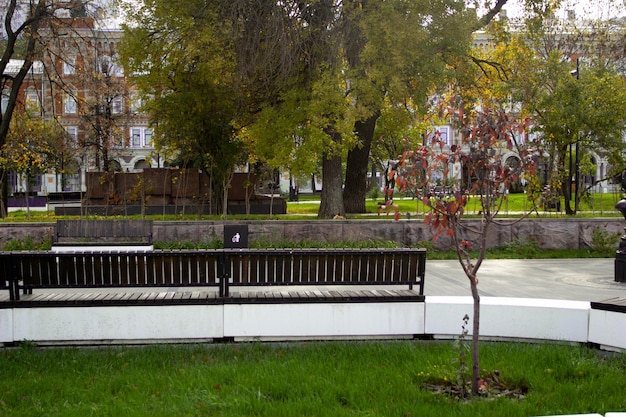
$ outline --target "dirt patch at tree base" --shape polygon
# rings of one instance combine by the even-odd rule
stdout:
[[[484,398],[488,399],[505,398],[523,400],[528,391],[528,387],[524,385],[507,383],[501,380],[499,371],[494,371],[478,381],[478,395],[473,396],[471,386],[471,377],[459,383],[454,383],[448,380],[438,380],[431,382],[426,382],[421,385],[422,389],[428,390],[436,394],[445,395],[456,400],[468,400],[474,398]]]

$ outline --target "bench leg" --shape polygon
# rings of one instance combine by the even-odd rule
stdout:
[[[220,297],[229,297],[229,282],[231,275],[230,264],[229,259],[227,255],[223,253],[218,255],[218,267],[220,283]]]
[[[13,278],[9,280],[9,288],[10,300],[13,301],[19,301],[20,299],[20,292],[19,290],[20,288],[18,279]]]

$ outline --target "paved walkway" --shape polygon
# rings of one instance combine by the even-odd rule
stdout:
[[[548,259],[546,260],[485,260],[478,272],[480,295],[484,296],[536,298],[587,301],[599,301],[614,297],[626,297],[626,284],[614,281],[614,259]],[[457,261],[426,260],[425,295],[464,296],[470,296],[469,282]]]

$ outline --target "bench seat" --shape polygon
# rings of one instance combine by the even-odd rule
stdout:
[[[626,313],[626,297],[614,297],[609,299],[596,302],[591,302],[591,308],[598,310],[614,312],[622,313]]]
[[[324,303],[373,302],[424,302],[424,296],[417,291],[406,289],[373,289],[369,290],[344,288],[335,290],[257,290],[235,291],[231,292],[229,297],[220,297],[218,291],[204,290],[152,288],[129,291],[112,291],[102,290],[47,292],[22,295],[18,302],[11,301],[7,294],[0,294],[0,308],[66,307],[88,306],[92,307],[103,306],[127,306],[140,305],[144,306],[190,304],[202,305],[206,304],[301,303]]]
[[[92,307],[103,306],[131,306],[136,305],[147,306],[189,304],[203,305],[208,304],[220,304],[217,291],[209,291],[205,290],[199,291],[172,291],[164,289],[153,289],[145,290],[141,290],[124,292],[120,291],[111,292],[94,290],[93,292],[76,292],[72,291],[26,294],[21,297],[19,301],[11,301],[5,296],[0,299],[0,308],[23,308],[46,307],[67,307],[88,306]]]
[[[346,288],[341,289],[325,290],[298,290],[294,289],[277,291],[264,290],[248,291],[232,291],[229,298],[225,298],[225,303],[310,303],[321,302],[325,303],[334,302],[338,303],[355,302],[395,302],[424,301],[424,296],[420,295],[418,291],[406,289],[375,289],[369,290]]]

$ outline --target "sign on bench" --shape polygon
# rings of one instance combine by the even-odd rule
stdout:
[[[153,225],[151,220],[58,220],[56,226],[56,233],[53,239],[52,251],[57,252],[92,251],[106,252],[111,251],[153,251],[152,231]]]
[[[337,285],[405,285],[412,289],[417,285],[419,295],[423,295],[426,249],[283,249],[277,250],[225,249],[208,251],[180,251],[72,253],[36,252],[22,252],[0,253],[0,287],[9,290],[11,300],[19,300],[19,290],[30,293],[39,288],[92,288],[131,287],[219,287],[219,297],[230,297],[230,287],[238,287],[282,285],[332,286]]]

